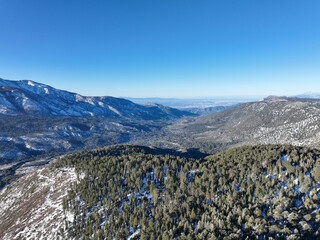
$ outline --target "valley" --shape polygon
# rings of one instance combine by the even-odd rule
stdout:
[[[28,80],[14,81],[0,79],[0,165],[9,164],[5,169],[0,170],[0,188],[14,179],[17,170],[22,164],[40,161],[46,163],[58,156],[86,149],[90,149],[109,145],[134,142],[138,139],[148,139],[163,127],[177,119],[189,116],[196,116],[196,114],[156,104],[139,105],[127,100],[113,97],[86,97],[78,94],[56,89],[47,85]]]
[[[35,1],[16,0],[0,2],[0,240],[320,240],[320,13],[320,1],[236,1],[154,1]]]
[[[267,144],[290,144],[300,146],[319,147],[320,131],[319,127],[320,111],[320,99],[314,99],[283,97],[270,96],[259,101],[242,104],[226,110],[210,115],[178,120],[162,129],[160,136],[155,137],[152,142],[155,146],[173,148],[189,148],[193,147],[202,149],[200,151],[211,153],[232,147],[244,145]]]
[[[7,86],[2,88],[1,94],[0,143],[1,164],[0,173],[0,203],[2,207],[0,214],[0,239],[178,239],[244,239],[248,237],[283,239],[317,238],[320,233],[319,199],[320,195],[319,134],[320,100],[314,99],[270,96],[259,101],[214,108],[207,110],[180,110],[154,103],[139,105],[126,100],[109,97],[86,97],[56,89],[46,85],[28,81],[17,82],[2,80]],[[30,99],[46,99],[30,104],[24,104]]]

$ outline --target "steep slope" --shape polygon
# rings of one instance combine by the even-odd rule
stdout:
[[[79,117],[94,116],[102,116],[119,119],[156,120],[168,120],[184,116],[192,116],[193,114],[175,109],[170,111],[164,111],[162,106],[157,105],[152,109],[132,102],[124,99],[111,97],[88,97],[66,91],[56,89],[50,86],[28,80],[15,81],[5,80],[0,78],[0,113],[8,115],[18,115],[25,114],[53,116],[75,116]],[[172,112],[175,114],[170,114]]]
[[[128,146],[115,146],[74,154],[60,159],[50,167],[31,173],[0,191],[0,239],[30,239],[31,237],[53,239],[59,238],[66,239],[249,239],[318,239],[320,228],[320,209],[319,205],[320,189],[320,154],[319,150],[291,146],[271,145],[235,148],[218,154],[199,159],[187,158],[176,156],[159,149],[126,145]]]
[[[63,201],[71,184],[77,181],[74,169],[62,169],[58,171],[52,171],[47,168],[41,168],[22,177],[4,189],[0,191],[0,200],[1,204],[0,213],[0,239],[49,239],[57,239],[64,233],[59,230],[64,228],[66,223],[73,223],[73,214],[69,212],[63,211]]]
[[[196,118],[179,120],[163,130],[166,136],[158,137],[158,145],[165,144],[169,146],[192,147],[200,147],[207,151],[214,151],[214,148],[227,147],[242,145],[277,143],[282,144],[292,144],[302,146],[320,147],[320,100],[316,99],[289,98],[287,97],[275,97],[271,96],[260,101],[240,105],[233,108],[210,115]]]

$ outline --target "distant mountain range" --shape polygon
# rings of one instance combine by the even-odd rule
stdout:
[[[194,118],[179,120],[161,130],[162,131],[161,138],[157,137],[154,141],[155,146],[178,148],[184,148],[197,147],[207,152],[211,152],[220,151],[224,148],[229,148],[233,146],[263,144],[290,144],[304,146],[320,147],[320,100],[316,99],[281,97],[271,96],[256,102],[246,103],[211,115]]]
[[[187,111],[200,115],[209,115],[218,112],[222,111],[235,107],[237,105],[242,104],[240,103],[236,103],[238,104],[223,106],[206,107],[204,108],[184,108],[185,111]]]
[[[175,98],[125,98],[131,101],[140,104],[144,104],[155,103],[175,108],[182,110],[192,111],[196,110],[197,111],[199,110],[200,114],[202,113],[206,113],[210,112],[210,109],[216,108],[228,107],[233,106],[240,103],[256,101],[260,99],[256,97],[220,97],[212,98],[208,97],[208,98],[184,98],[179,99]],[[217,111],[213,111],[212,113]]]
[[[91,116],[101,116],[119,119],[161,120],[167,120],[187,116],[195,116],[192,113],[166,107],[156,104],[144,106],[137,104],[125,99],[110,97],[88,97],[67,91],[59,90],[47,85],[28,80],[14,81],[0,79],[0,114],[11,115],[27,115],[64,116],[86,117]]]

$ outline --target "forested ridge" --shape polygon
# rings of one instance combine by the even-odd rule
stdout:
[[[57,160],[51,168],[75,167],[79,182],[73,185],[63,203],[64,210],[73,212],[75,216],[73,223],[66,223],[65,228],[60,230],[59,237],[64,238],[87,239],[250,239],[319,239],[320,223],[319,203],[320,191],[320,150],[285,145],[263,145],[234,148],[221,153],[198,159],[181,157],[145,147],[126,145],[121,145],[77,153]]]

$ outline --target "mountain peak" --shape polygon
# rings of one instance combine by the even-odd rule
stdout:
[[[271,95],[263,99],[261,100],[263,101],[284,101],[288,100],[288,97],[286,96],[279,96]]]
[[[151,107],[156,107],[163,106],[161,104],[153,103],[149,103],[144,106]]]

